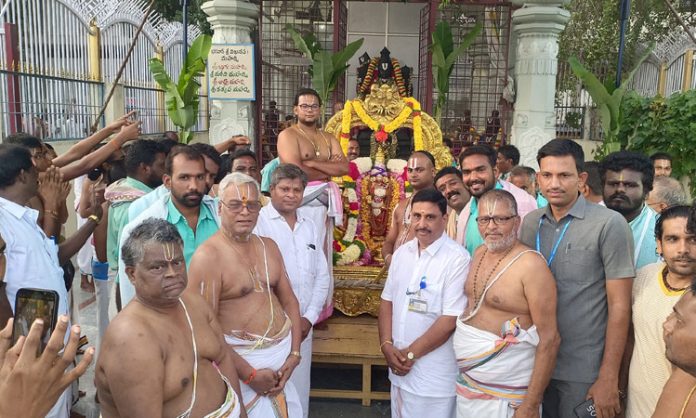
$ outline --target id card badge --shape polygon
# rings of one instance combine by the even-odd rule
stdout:
[[[409,299],[408,310],[410,311],[420,313],[426,313],[427,311],[427,301],[424,299],[417,297],[412,297]]]

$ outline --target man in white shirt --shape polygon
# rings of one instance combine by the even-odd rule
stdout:
[[[301,352],[301,361],[289,380],[294,384],[300,398],[304,417],[308,416],[313,325],[317,320],[328,295],[330,279],[327,262],[321,249],[321,241],[316,235],[317,230],[312,220],[302,215],[297,210],[300,205],[307,182],[307,175],[295,164],[280,164],[272,173],[270,189],[271,204],[261,209],[255,231],[257,235],[271,238],[278,244],[292,289],[300,304],[302,337]]]
[[[415,238],[398,248],[393,257],[382,296],[378,320],[381,351],[384,355],[390,369],[392,417],[406,418],[441,417],[453,417],[455,412],[455,386],[457,371],[452,338],[456,325],[456,318],[463,313],[466,302],[464,286],[471,258],[465,249],[446,235],[445,230],[447,223],[447,199],[436,189],[425,189],[417,193],[412,199],[411,221],[415,231]]]
[[[59,246],[51,239],[47,237],[37,223],[39,212],[26,206],[29,200],[38,194],[38,172],[32,161],[31,152],[27,149],[16,145],[0,144],[0,234],[6,243],[4,254],[6,261],[6,269],[0,288],[0,306],[10,305],[13,312],[16,293],[21,288],[34,288],[52,290],[59,294],[58,315],[68,315],[68,294],[66,289],[61,266],[66,260],[76,254],[99,222],[101,217],[101,204],[96,204],[93,208],[94,212],[89,216],[86,224]],[[47,417],[68,417],[70,413],[70,388],[61,396]]]

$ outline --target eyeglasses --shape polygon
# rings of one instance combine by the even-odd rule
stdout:
[[[301,110],[306,111],[310,110],[315,111],[319,109],[321,107],[317,104],[308,105],[306,104],[301,104],[297,106],[301,109]]]
[[[233,213],[238,213],[242,211],[245,206],[249,213],[258,213],[262,207],[262,204],[258,200],[252,201],[245,201],[245,202],[238,200],[232,200],[227,203],[221,200],[219,201]]]
[[[517,217],[517,215],[512,215],[507,217],[499,216],[492,216],[494,217],[487,216],[477,217],[476,220],[479,226],[487,226],[492,219],[494,224],[500,226],[508,224],[511,220]]]

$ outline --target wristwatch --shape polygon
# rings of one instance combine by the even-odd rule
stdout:
[[[415,360],[415,358],[416,358],[414,353],[410,351],[407,354],[407,359],[411,361]]]
[[[92,214],[94,215],[90,215],[87,219],[95,222],[95,224],[99,224],[100,222],[100,218],[96,215]]]

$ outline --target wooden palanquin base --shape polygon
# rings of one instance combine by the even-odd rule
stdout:
[[[366,313],[377,318],[380,302],[380,297],[383,289],[385,278],[383,277],[378,279],[381,269],[380,267],[348,266],[335,266],[333,270],[334,276],[334,307],[346,315],[351,316],[357,316]]]

